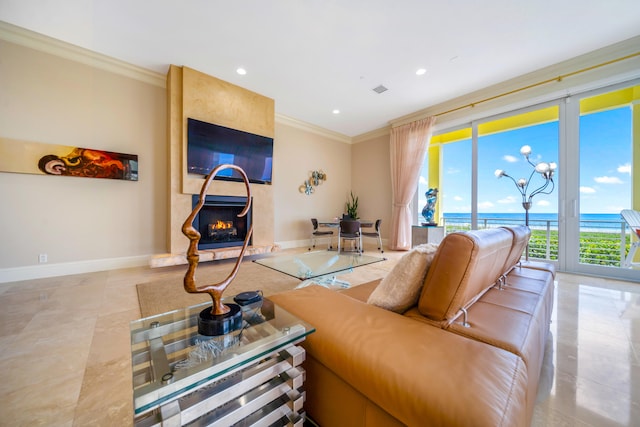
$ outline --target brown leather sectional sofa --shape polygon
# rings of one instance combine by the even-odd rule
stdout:
[[[427,274],[417,303],[402,315],[365,302],[380,280],[339,292],[315,285],[270,296],[274,302],[313,325],[317,329],[303,344],[307,352],[305,364],[307,397],[305,408],[310,418],[322,427],[395,426],[526,426],[531,423],[553,303],[555,270],[551,264],[519,261],[531,232],[524,226],[448,234],[438,247]]]

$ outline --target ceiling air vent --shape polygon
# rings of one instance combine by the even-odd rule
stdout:
[[[388,90],[387,88],[382,85],[376,86],[378,87],[373,88],[373,91],[379,94],[380,94]]]

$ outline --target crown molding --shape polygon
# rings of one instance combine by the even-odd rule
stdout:
[[[438,123],[456,119],[462,116],[469,116],[471,108],[475,113],[529,99],[548,100],[559,93],[570,94],[618,82],[622,79],[634,78],[638,76],[640,57],[636,56],[639,52],[640,35],[620,42],[511,79],[412,113],[389,121],[392,128],[430,116],[438,116]]]
[[[68,43],[1,21],[0,22],[0,39],[56,56],[144,82],[145,83],[164,88],[166,87],[166,76],[162,74],[130,64],[126,62]]]
[[[377,138],[386,136],[390,135],[391,130],[391,126],[388,126],[380,128],[361,134],[356,136],[352,138],[354,144],[359,143]]]
[[[321,127],[296,119],[277,113],[275,116],[276,123],[282,124],[319,135],[330,139],[349,144],[353,143],[352,137],[336,132],[331,131]]]

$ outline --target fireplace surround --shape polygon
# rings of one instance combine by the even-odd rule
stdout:
[[[193,195],[200,193],[204,177],[188,173],[186,160],[187,152],[187,118],[191,117],[223,126],[274,138],[274,100],[189,68],[171,65],[167,75],[169,160],[169,181],[167,236],[167,253],[154,256],[150,261],[151,268],[187,264],[185,252],[190,242],[182,232],[182,226],[193,210]],[[269,253],[281,249],[275,242],[275,214],[273,185],[251,184],[253,214],[251,221],[253,234],[245,255],[253,255]],[[237,257],[243,247],[241,246],[206,249],[200,252],[200,263]],[[246,196],[245,189],[242,183],[216,180],[212,185],[212,194],[228,196]],[[203,236],[208,235],[206,229]]]
[[[247,198],[238,196],[207,195],[203,206],[193,222],[193,226],[197,229],[201,236],[198,246],[198,250],[211,249],[217,249],[231,247],[242,246],[245,238],[252,222],[253,202],[246,216],[238,217],[246,205]],[[199,200],[199,195],[192,195],[192,206],[194,209]],[[248,244],[251,245],[251,239]]]

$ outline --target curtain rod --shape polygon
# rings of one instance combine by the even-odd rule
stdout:
[[[557,76],[557,77],[545,80],[506,92],[455,108],[433,115],[437,117],[444,115],[467,108],[472,108],[479,104],[494,100],[506,96],[540,86],[554,82],[560,82],[565,78],[570,77],[608,65],[635,57],[640,56],[640,52],[635,52],[635,53],[611,60],[575,71]]]

